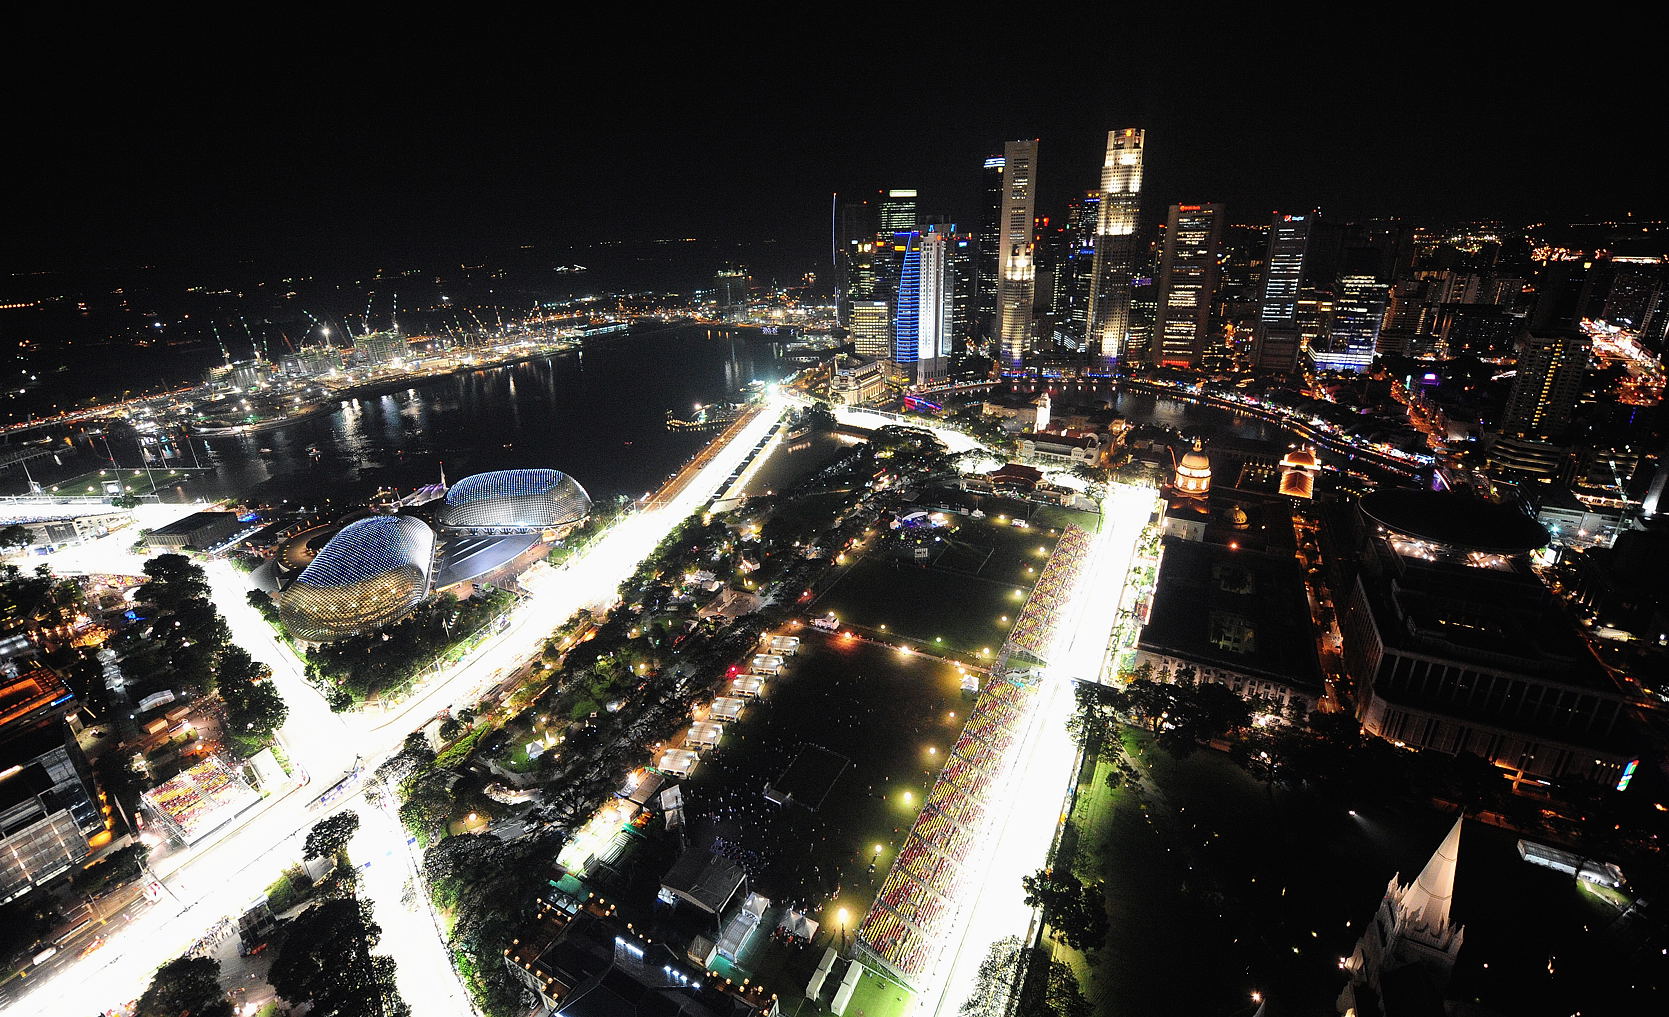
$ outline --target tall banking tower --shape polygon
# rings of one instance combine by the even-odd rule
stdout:
[[[998,355],[1004,368],[1019,368],[1029,347],[1035,289],[1035,179],[1037,144],[1036,139],[1011,141],[1005,144],[1003,184],[997,259],[997,299],[996,303]]]
[[[1104,366],[1127,355],[1130,315],[1131,285],[1138,253],[1136,230],[1140,208],[1145,130],[1135,128],[1110,131],[1101,179],[1102,195],[1096,233],[1086,344],[1093,363]]]
[[[1208,343],[1212,310],[1220,274],[1224,206],[1216,203],[1170,205],[1162,259],[1159,298],[1152,359],[1165,366],[1195,367],[1199,364]]]

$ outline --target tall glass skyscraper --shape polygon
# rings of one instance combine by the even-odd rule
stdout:
[[[1176,205],[1169,208],[1161,268],[1160,287],[1154,346],[1156,360],[1162,364],[1186,367],[1197,366],[1206,348],[1220,270],[1224,206],[1216,203]]]
[[[1258,370],[1291,371],[1296,369],[1301,344],[1298,309],[1313,215],[1286,215],[1275,213],[1270,228],[1252,366]]]
[[[975,289],[975,329],[979,338],[994,336],[996,332],[996,295],[1001,212],[1005,161],[1003,155],[994,155],[985,159],[982,172],[982,187],[983,201],[977,239]]]
[[[1372,275],[1344,275],[1339,282],[1338,293],[1334,301],[1332,321],[1324,350],[1312,350],[1312,358],[1319,369],[1363,372],[1372,364],[1381,331],[1389,287]]]
[[[1087,318],[1086,348],[1093,359],[1104,365],[1126,355],[1130,328],[1131,285],[1138,255],[1137,227],[1140,208],[1145,132],[1141,129],[1110,130],[1101,179],[1101,196],[1092,271],[1093,275]]]
[[[950,270],[952,247],[955,241],[955,228],[952,223],[931,226],[926,234],[915,231],[896,234],[894,247],[901,249],[900,278],[893,329],[893,360],[901,367],[913,372],[915,384],[922,384],[932,378],[942,377],[951,348],[954,288]]]
[[[1035,187],[1037,140],[1013,140],[1005,144],[1003,185],[997,272],[997,339],[1000,361],[1005,368],[1019,369],[1031,342],[1033,304],[1035,297]]]

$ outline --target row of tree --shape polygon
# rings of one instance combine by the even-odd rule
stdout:
[[[141,618],[116,636],[112,644],[122,653],[122,669],[134,691],[180,686],[192,694],[217,694],[226,707],[226,742],[231,749],[246,756],[269,744],[289,710],[271,681],[270,669],[231,642],[230,630],[213,601],[212,592],[203,569],[184,555],[169,553],[152,558],[142,567],[149,580],[138,589]]]

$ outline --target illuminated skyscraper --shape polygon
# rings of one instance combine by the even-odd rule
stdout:
[[[1069,203],[1065,240],[1065,251],[1057,267],[1055,313],[1060,322],[1056,337],[1070,343],[1073,348],[1082,350],[1088,331],[1088,308],[1094,280],[1094,261],[1100,216],[1101,196],[1100,191],[1091,191]]]
[[[952,290],[952,322],[951,326],[952,350],[965,352],[975,341],[977,336],[975,315],[976,283],[975,276],[979,262],[976,239],[971,233],[960,232],[950,238],[949,270]]]
[[[890,241],[896,234],[914,231],[920,228],[918,205],[918,192],[913,189],[892,189],[885,192],[878,203],[878,222],[879,230],[877,239],[884,243]]]
[[[1003,367],[1019,368],[1030,345],[1035,285],[1035,184],[1037,140],[1015,140],[1005,144],[1004,179],[999,230],[997,297],[996,302],[998,355]]]
[[[1153,359],[1164,365],[1191,367],[1198,364],[1208,343],[1212,309],[1218,282],[1222,243],[1223,205],[1215,203],[1170,206],[1162,258]]]
[[[850,303],[849,318],[849,328],[857,355],[877,359],[887,359],[891,354],[891,308],[887,300],[855,300]]]
[[[1086,346],[1092,357],[1104,364],[1125,355],[1130,329],[1131,285],[1139,252],[1136,232],[1140,208],[1145,132],[1139,128],[1110,131],[1101,180],[1101,196],[1094,255],[1093,279],[1089,301]]]
[[[1289,371],[1296,369],[1301,344],[1298,310],[1310,232],[1314,215],[1284,215],[1276,213],[1270,226],[1252,367],[1258,370]]]
[[[985,158],[982,174],[983,201],[975,255],[975,334],[980,337],[994,336],[996,329],[996,302],[998,257],[1005,160],[1001,154]]]
[[[953,305],[953,287],[949,268],[955,225],[935,225],[925,234],[918,232],[900,233],[895,238],[895,247],[902,247],[900,278],[893,328],[892,359],[903,368],[913,372],[916,384],[944,375],[945,360],[950,352]]]
[[[1377,348],[1390,287],[1371,275],[1352,274],[1341,277],[1333,307],[1333,313],[1328,335],[1321,348],[1311,348],[1311,356],[1318,368],[1362,372],[1371,366]]]

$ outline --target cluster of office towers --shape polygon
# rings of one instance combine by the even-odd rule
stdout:
[[[892,360],[922,381],[943,374],[953,351],[990,355],[1010,373],[1066,360],[1091,373],[1123,363],[1202,367],[1232,341],[1249,367],[1277,371],[1295,370],[1306,355],[1320,368],[1364,370],[1373,360],[1391,293],[1382,245],[1311,213],[1273,215],[1264,249],[1238,261],[1226,247],[1225,208],[1220,203],[1171,204],[1157,244],[1141,227],[1145,130],[1128,128],[1109,132],[1098,187],[1071,201],[1063,223],[1037,215],[1038,139],[1013,140],[985,161],[982,219],[972,231],[948,221],[921,221],[915,190],[887,190],[871,200],[843,202],[837,207],[834,244],[843,319],[861,355]],[[1237,294],[1224,265],[1256,266],[1255,322],[1227,322],[1221,311]]]

